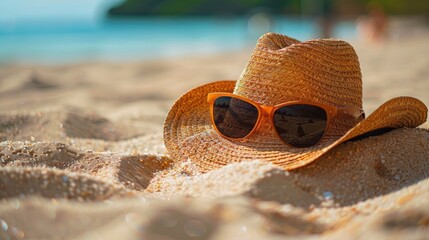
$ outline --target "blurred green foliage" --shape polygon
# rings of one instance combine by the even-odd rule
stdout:
[[[429,15],[429,1],[427,0],[380,0],[374,1],[375,0],[369,2],[375,2],[381,4],[386,10],[389,14],[395,14],[393,15],[402,14],[422,14]],[[361,0],[361,1],[366,3],[370,1],[366,1]]]
[[[139,16],[150,15],[168,15],[172,16],[177,15],[241,15],[250,13],[254,11],[266,11],[275,14],[317,14],[323,11],[323,6],[332,6],[332,11],[336,14],[342,16],[352,16],[366,14],[368,4],[376,4],[383,7],[386,13],[392,15],[429,15],[429,0],[126,0],[125,2],[110,9],[109,14],[114,15]]]

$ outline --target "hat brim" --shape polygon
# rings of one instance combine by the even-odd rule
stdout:
[[[198,167],[201,172],[206,172],[223,166],[229,163],[256,159],[271,162],[287,170],[298,168],[312,162],[336,146],[349,140],[385,129],[392,129],[404,127],[414,128],[425,122],[427,115],[427,108],[420,100],[410,97],[398,97],[385,102],[370,115],[348,131],[343,136],[328,140],[309,148],[288,148],[281,142],[271,142],[261,143],[260,141],[243,143],[231,141],[219,136],[213,128],[210,119],[209,107],[207,101],[207,94],[211,92],[233,92],[237,81],[217,81],[192,89],[177,100],[168,113],[164,125],[164,142],[170,156],[177,161],[181,161],[189,159]]]

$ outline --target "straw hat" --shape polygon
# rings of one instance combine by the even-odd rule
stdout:
[[[271,106],[293,100],[303,100],[336,106],[362,108],[362,86],[361,73],[358,58],[352,46],[346,42],[334,39],[318,39],[302,42],[280,34],[268,33],[260,38],[246,67],[237,81],[222,81],[210,83],[191,90],[178,99],[172,107],[165,121],[164,128],[164,141],[169,154],[178,161],[191,160],[203,173],[230,163],[257,159],[270,162],[288,170],[303,166],[315,160],[334,147],[348,140],[373,134],[379,134],[390,129],[405,127],[416,127],[425,122],[427,115],[427,108],[420,100],[410,97],[400,97],[392,99],[382,105],[365,119],[362,117],[355,120],[334,118],[321,142],[313,146],[305,148],[296,148],[286,145],[278,138],[269,122],[264,122],[259,129],[245,141],[234,141],[221,137],[214,129],[211,123],[207,94],[213,92],[231,92],[262,104]]]

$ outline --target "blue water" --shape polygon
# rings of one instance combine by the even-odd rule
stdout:
[[[259,34],[249,34],[248,20],[244,18],[223,19],[209,18],[147,18],[138,20],[132,19],[124,20],[75,21],[25,22],[9,24],[0,24],[0,63],[65,63],[83,61],[94,61],[105,60],[114,61],[164,58],[190,54],[195,55],[215,53],[241,49],[253,46]],[[318,33],[318,27],[316,22],[299,18],[276,18],[269,31],[279,32],[301,40],[306,40],[316,37]],[[341,23],[336,26],[334,30],[335,37],[350,39],[354,38],[356,33],[353,23]]]

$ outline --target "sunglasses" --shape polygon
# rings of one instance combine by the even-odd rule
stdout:
[[[216,131],[225,138],[233,140],[238,140],[245,139],[251,136],[260,126],[264,117],[270,119],[277,135],[284,143],[293,147],[309,147],[318,144],[323,138],[333,118],[335,117],[355,120],[361,117],[365,118],[364,110],[358,108],[344,107],[339,107],[305,101],[292,101],[279,104],[275,106],[265,106],[240,96],[230,93],[209,93],[207,99],[210,106],[210,110],[212,123]]]

